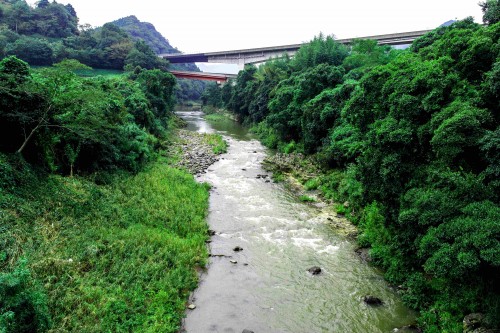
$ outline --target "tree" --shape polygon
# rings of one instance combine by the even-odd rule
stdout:
[[[486,0],[488,1],[480,2],[479,5],[480,5],[483,12],[483,22],[486,24],[494,24],[500,21],[500,1],[498,0]]]
[[[39,8],[45,8],[49,6],[50,4],[48,0],[40,0],[36,3],[38,9]]]
[[[30,37],[22,37],[11,44],[7,45],[6,50],[6,55],[14,55],[32,65],[51,65],[53,62],[53,51],[49,43],[41,39]]]
[[[71,4],[70,5],[69,3],[65,5],[65,7],[70,15],[76,18],[77,18],[77,14],[74,8]]]
[[[156,69],[152,70],[142,70],[137,76],[136,81],[141,85],[146,97],[149,101],[151,103],[152,111],[156,120],[160,122],[162,128],[166,128],[168,119],[171,115],[175,101],[173,94],[176,82],[175,78],[172,74]],[[160,135],[161,133],[157,131],[156,135]]]
[[[145,69],[159,69],[166,70],[168,66],[168,62],[162,58],[159,58],[153,51],[144,41],[139,40],[135,42],[134,46],[127,55],[125,59],[125,65],[127,69],[132,69],[138,66]]]
[[[0,63],[0,84],[2,88],[0,92],[2,127],[2,145],[7,151],[15,149],[18,153],[22,153],[27,144],[42,125],[47,113],[42,111],[46,100],[40,95],[32,92],[29,86],[32,82],[28,65],[27,63],[13,56],[3,59]]]

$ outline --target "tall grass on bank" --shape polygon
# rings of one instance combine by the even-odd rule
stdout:
[[[204,143],[205,143],[212,147],[212,150],[214,154],[222,154],[227,152],[228,145],[221,135],[217,134],[213,134],[205,133],[203,135],[203,139]]]
[[[50,327],[51,331],[98,332],[177,332],[181,321],[188,293],[196,287],[197,279],[195,268],[206,264],[207,253],[205,245],[207,226],[205,220],[208,204],[207,186],[195,182],[192,176],[158,162],[136,175],[122,174],[100,185],[87,179],[38,174],[20,161],[13,163],[5,155],[0,156],[0,331],[45,331]],[[30,318],[30,323],[22,322],[22,318]]]

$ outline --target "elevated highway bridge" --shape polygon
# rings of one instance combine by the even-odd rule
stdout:
[[[265,62],[270,59],[280,57],[285,53],[292,57],[296,53],[299,48],[307,43],[267,47],[226,51],[189,54],[163,54],[159,55],[167,60],[171,63],[186,63],[201,62],[239,64],[242,68],[245,64],[256,64]],[[417,31],[380,35],[341,39],[337,39],[337,42],[344,44],[350,44],[356,39],[367,39],[376,40],[379,45],[403,45],[410,44],[416,39],[433,30],[422,30]]]

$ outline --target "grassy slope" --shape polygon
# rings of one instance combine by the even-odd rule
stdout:
[[[2,272],[12,271],[20,258],[26,258],[36,284],[42,286],[47,296],[54,331],[102,332],[176,332],[183,314],[187,295],[197,284],[195,268],[206,263],[207,252],[204,243],[207,236],[206,216],[208,201],[208,192],[206,186],[196,183],[192,176],[157,162],[135,176],[127,175],[118,176],[107,185],[97,185],[89,180],[56,176],[40,177],[25,167],[19,179],[6,179],[17,172],[12,170],[5,157],[0,157],[0,214],[1,244],[0,268]]]

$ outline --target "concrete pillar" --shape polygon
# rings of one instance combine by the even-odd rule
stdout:
[[[245,59],[246,60],[244,56],[240,56],[238,59],[238,67],[240,71],[244,69],[246,63]]]

